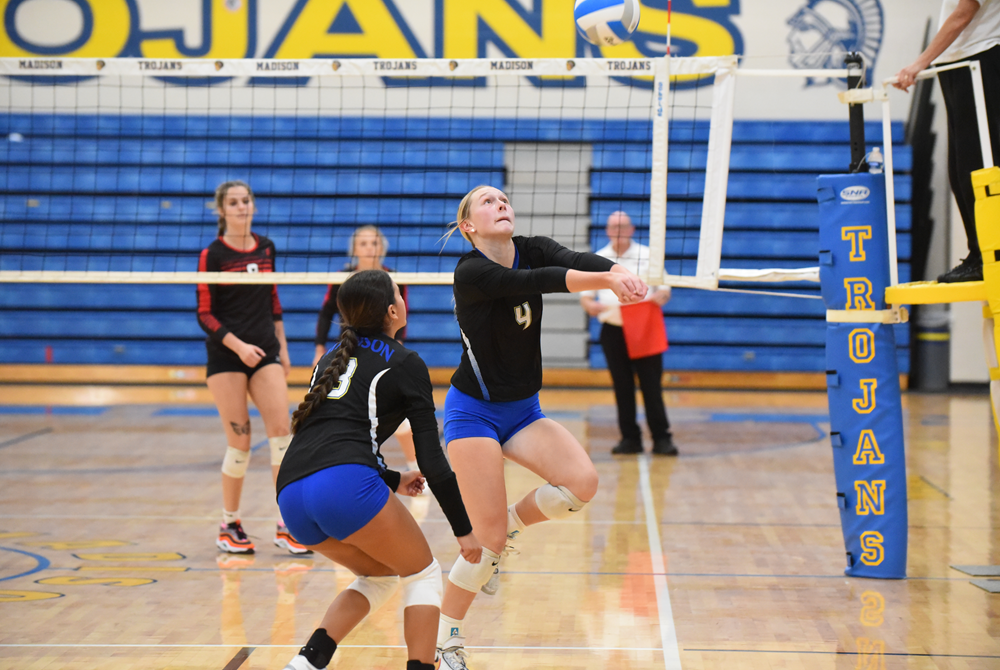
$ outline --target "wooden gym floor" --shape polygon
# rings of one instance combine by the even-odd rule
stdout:
[[[950,565],[1000,565],[997,442],[987,395],[905,395],[909,491],[909,579],[892,582],[844,577],[844,550],[835,498],[825,393],[670,391],[665,395],[682,455],[677,459],[610,456],[617,432],[611,391],[543,391],[542,408],[573,431],[588,449],[601,475],[600,492],[579,519],[534,527],[523,536],[522,553],[507,560],[498,595],[478,597],[467,620],[473,670],[545,668],[714,669],[846,668],[983,669],[1000,667],[1000,595],[990,595]],[[243,522],[259,546],[253,559],[221,556],[213,545],[220,503],[219,469],[224,445],[220,426],[202,386],[162,392],[12,385],[0,387],[0,669],[281,669],[308,637],[330,601],[353,577],[324,558],[293,558],[270,544],[275,514],[266,447],[255,454],[244,491]],[[405,663],[398,596],[344,641],[331,668],[402,669]],[[457,549],[433,497],[407,500],[446,570]],[[540,482],[517,466],[508,466],[509,493],[517,497]],[[391,440],[385,452],[392,463],[402,462],[397,445]],[[261,444],[263,426],[254,418],[255,444]]]

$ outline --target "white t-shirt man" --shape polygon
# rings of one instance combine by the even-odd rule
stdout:
[[[945,50],[934,60],[932,64],[947,63],[969,59],[974,56],[1000,44],[1000,0],[976,0],[981,7],[968,25]],[[939,22],[939,29],[959,5],[959,0],[944,0],[941,11]]]

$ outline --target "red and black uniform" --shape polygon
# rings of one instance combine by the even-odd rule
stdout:
[[[336,303],[340,285],[334,284],[329,286],[317,320],[315,340],[315,344],[319,346],[326,346],[329,338],[329,332],[334,316],[340,314]],[[400,285],[399,289],[404,302],[408,306],[407,286]],[[405,326],[396,333],[396,339],[401,342],[405,340],[406,328]],[[357,265],[348,264],[343,267],[343,272],[352,273],[357,271]],[[391,268],[383,266],[381,269],[387,272],[392,272]]]
[[[265,365],[279,362],[280,344],[275,332],[274,322],[282,320],[282,312],[276,286],[272,284],[199,284],[197,288],[198,308],[197,312],[199,324],[208,335],[206,346],[208,354],[208,376],[220,372],[245,372],[248,376]],[[252,248],[244,251],[233,248],[220,237],[200,253],[199,266],[200,272],[274,272],[276,254],[274,244],[266,237],[252,234],[255,243]],[[223,337],[230,332],[244,342],[258,346],[266,353],[256,368],[250,368],[230,349],[222,344]]]

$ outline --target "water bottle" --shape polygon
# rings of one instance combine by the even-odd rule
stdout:
[[[884,159],[879,147],[874,147],[870,153],[868,158],[869,172],[873,174],[879,174],[883,173],[883,165]]]

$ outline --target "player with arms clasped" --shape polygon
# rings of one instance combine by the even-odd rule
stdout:
[[[596,494],[599,477],[585,450],[566,428],[541,414],[538,395],[542,382],[540,337],[543,293],[611,289],[624,304],[642,300],[648,290],[643,281],[626,269],[596,255],[574,252],[545,237],[514,237],[514,210],[505,194],[492,186],[479,186],[467,194],[459,206],[455,228],[475,247],[458,261],[454,277],[455,310],[463,342],[463,354],[445,401],[445,441],[474,530],[483,545],[484,560],[476,565],[459,556],[451,570],[442,605],[438,641],[442,670],[467,669],[462,622],[477,592],[496,593],[501,555],[511,553],[518,536],[526,527],[547,520],[568,518],[583,508]],[[548,481],[508,508],[503,464],[506,457]]]
[[[391,491],[410,496],[420,494],[426,477],[460,544],[462,560],[473,566],[481,560],[481,547],[473,532],[456,479],[441,448],[429,373],[421,358],[393,338],[406,321],[406,308],[398,287],[383,270],[367,270],[353,275],[340,287],[338,301],[343,326],[340,339],[315,367],[309,391],[293,415],[293,437],[277,478],[278,503],[289,527],[307,546],[351,570],[359,577],[332,602],[320,626],[285,670],[314,670],[328,666],[337,645],[364,617],[376,611],[401,586],[403,598],[405,638],[409,654],[407,670],[434,670],[435,636],[442,591],[441,570],[414,518]],[[387,469],[379,448],[406,417],[412,424],[420,470],[401,474]]]
[[[207,384],[221,417],[228,444],[222,467],[223,517],[217,541],[218,548],[228,553],[253,554],[255,547],[242,528],[239,511],[244,477],[249,466],[251,439],[247,398],[248,392],[264,421],[270,449],[272,474],[276,479],[281,460],[290,439],[287,388],[286,378],[291,368],[277,288],[272,284],[198,284],[198,322],[207,334]],[[274,245],[269,239],[251,232],[256,200],[248,184],[240,181],[228,181],[216,188],[215,200],[218,216],[218,237],[200,255],[199,272],[274,272],[276,254]],[[288,531],[279,515],[274,543],[294,554],[311,554]]]

